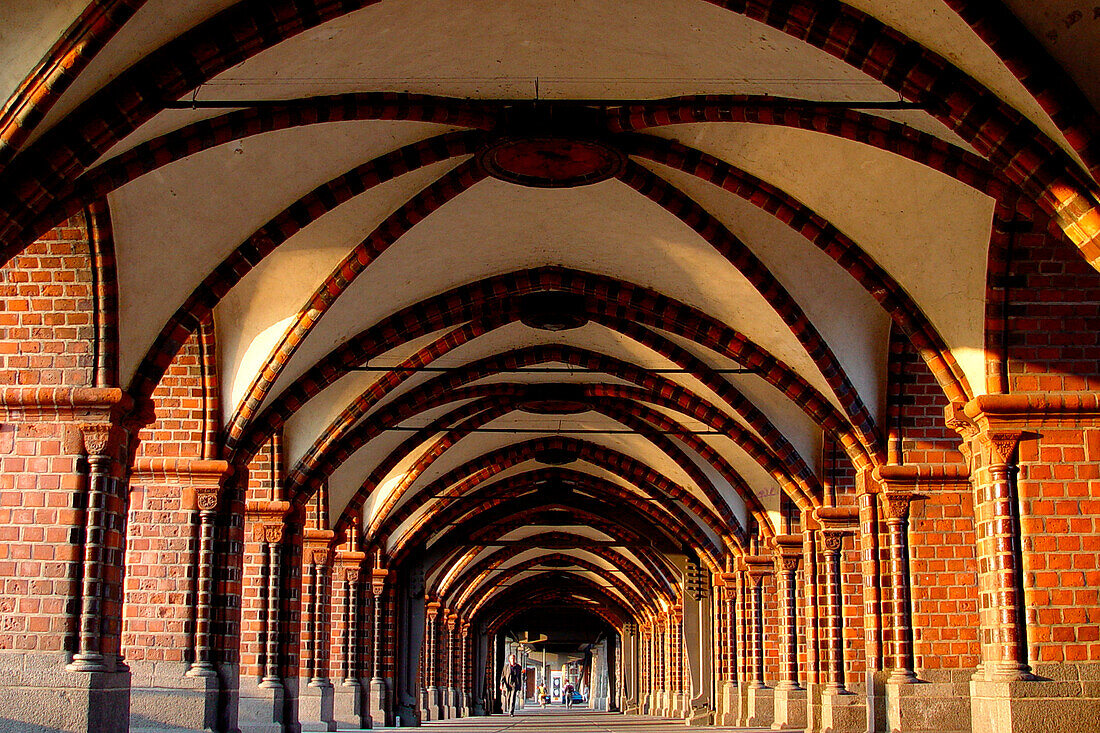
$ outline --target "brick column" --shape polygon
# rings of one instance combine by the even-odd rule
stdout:
[[[774,689],[774,713],[772,728],[783,730],[804,730],[807,726],[807,691],[800,685],[798,656],[797,576],[803,553],[802,536],[782,535],[774,538],[773,542],[775,550],[774,560],[779,594],[779,625],[781,664],[780,678]]]
[[[1020,576],[1022,560],[1019,541],[1016,481],[1017,476],[1016,453],[1030,407],[1026,399],[1007,396],[990,396],[987,412],[979,400],[965,405],[951,404],[945,411],[946,422],[964,438],[963,450],[971,463],[971,479],[975,494],[975,535],[979,564],[979,617],[981,626],[982,658],[976,676],[991,682],[1027,681],[1033,678],[1026,658]]]
[[[205,486],[196,490],[199,525],[199,545],[197,563],[194,651],[194,660],[187,674],[191,676],[204,677],[215,677],[216,671],[212,656],[212,638],[211,630],[213,613],[214,573],[215,558],[214,545],[214,534],[219,494],[219,486]]]
[[[304,729],[332,730],[336,728],[335,713],[335,690],[330,680],[329,661],[330,638],[329,611],[331,604],[331,571],[334,555],[333,549],[334,533],[330,530],[307,528],[303,534],[303,601],[307,600],[301,618],[299,646],[303,664],[299,672],[298,699],[299,721]],[[304,593],[308,587],[308,596]]]
[[[762,587],[767,574],[761,571],[755,571],[748,574],[750,585],[750,609],[751,613],[749,627],[750,631],[749,664],[750,676],[748,688],[757,690],[765,689],[764,674],[763,604],[762,593]]]
[[[268,688],[282,688],[280,664],[280,603],[282,548],[284,526],[282,522],[256,525],[262,535],[265,558],[266,591],[265,595],[263,625],[264,650],[263,677],[259,687]]]
[[[683,605],[676,605],[670,613],[670,622],[669,626],[670,634],[671,672],[672,671],[670,689],[672,697],[671,714],[676,717],[683,717],[685,713],[684,668],[685,647],[683,636]]]
[[[746,690],[746,709],[745,724],[751,727],[770,726],[774,721],[774,691],[766,685],[765,680],[763,587],[767,578],[774,573],[774,560],[771,556],[754,555],[743,558],[746,571],[748,590],[748,644],[747,648],[749,681]]]
[[[785,544],[777,544],[781,538],[777,538],[776,569],[780,599],[780,622],[782,676],[775,688],[782,690],[800,690],[798,666],[796,578],[802,556],[801,537],[794,537]]]
[[[103,606],[105,562],[105,536],[108,519],[106,506],[109,492],[111,454],[115,448],[115,427],[108,423],[81,425],[89,470],[85,517],[85,535],[83,553],[81,604],[79,623],[78,648],[68,669],[74,671],[87,672],[108,671],[115,666],[105,659],[101,646],[102,627],[105,617]]]
[[[333,601],[334,612],[332,648],[339,657],[340,684],[334,687],[333,717],[338,728],[361,728],[365,722],[370,725],[364,707],[363,692],[361,683],[360,616],[361,612],[360,567],[366,555],[355,550],[356,544],[353,536],[350,542],[336,552],[335,565],[333,576],[334,595],[339,597]],[[348,533],[354,535],[354,528]]]
[[[890,558],[891,614],[892,637],[890,674],[887,681],[894,684],[907,684],[916,682],[917,678],[914,670],[913,631],[910,612],[911,603],[908,534],[908,519],[913,494],[905,492],[891,492],[884,494]]]
[[[441,605],[438,601],[433,599],[426,604],[425,657],[423,661],[426,687],[427,708],[424,713],[427,720],[439,720],[443,717],[440,700],[438,654],[439,618]]]
[[[840,557],[843,545],[844,531],[823,529],[820,533],[824,566],[826,603],[824,611],[826,627],[827,670],[825,692],[846,693],[842,634],[843,630],[842,591],[840,572]]]
[[[1014,462],[1015,451],[1021,436],[1019,431],[986,431],[980,434],[982,465],[973,470],[975,491],[976,537],[979,559],[980,612],[983,634],[982,672],[989,681],[1006,681],[1028,680],[1032,678],[1024,647],[1023,608],[1019,578],[1021,555],[1019,550],[1016,484],[1017,468]]]
[[[369,685],[369,711],[373,727],[382,727],[392,724],[393,715],[388,706],[388,693],[386,680],[383,676],[383,660],[384,598],[389,572],[386,568],[381,566],[381,558],[376,558],[376,564],[371,573],[372,618],[371,651],[371,665],[372,675]]]
[[[459,687],[456,678],[455,662],[456,652],[456,636],[459,628],[457,614],[448,611],[445,615],[444,627],[446,634],[446,667],[445,671],[446,689],[444,701],[448,717],[458,717],[461,706]]]
[[[344,606],[343,611],[344,625],[341,684],[346,687],[360,688],[359,644],[360,590],[358,560],[352,561],[341,557],[342,574],[341,581],[344,587]]]

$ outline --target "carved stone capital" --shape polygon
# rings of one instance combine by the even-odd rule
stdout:
[[[840,530],[821,530],[820,535],[822,546],[826,552],[835,553],[839,553],[843,546],[843,540],[847,532]]]
[[[113,446],[117,431],[114,425],[110,423],[86,423],[79,426],[82,434],[85,452],[90,457],[108,455]]]
[[[220,493],[218,486],[202,486],[195,488],[197,508],[201,511],[213,511],[217,509]]]
[[[344,578],[347,581],[353,584],[359,582],[359,568],[355,567],[346,567],[343,572]]]
[[[786,572],[792,572],[798,570],[801,559],[801,554],[788,554],[784,553],[776,556],[776,567],[777,571]]]
[[[327,566],[332,556],[331,550],[324,548],[315,548],[310,550],[309,555],[310,564],[320,566]]]
[[[986,431],[981,436],[990,450],[990,459],[991,463],[1006,465],[1011,464],[1022,435],[1022,431]]]
[[[373,568],[371,572],[371,588],[372,592],[375,597],[380,597],[384,591],[385,586],[389,573],[388,569],[382,568]]]
[[[265,542],[274,544],[281,543],[283,538],[284,526],[282,523],[257,523],[253,525],[253,540],[259,542]]]
[[[916,497],[912,492],[895,492],[891,491],[883,494],[884,502],[885,518],[888,520],[907,520],[910,512],[911,503]]]

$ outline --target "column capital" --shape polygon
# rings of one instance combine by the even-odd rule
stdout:
[[[335,564],[344,570],[345,575],[349,572],[354,571],[356,576],[354,580],[358,580],[359,574],[366,556],[364,553],[347,550],[339,548],[335,552]]]
[[[738,574],[735,572],[724,572],[714,574],[714,585],[717,587],[730,589],[735,588],[738,580]]]
[[[767,577],[774,573],[774,558],[770,556],[747,556],[742,558],[746,573],[754,586],[758,585]]]
[[[383,592],[390,573],[388,569],[375,567],[371,569],[370,579],[371,583],[371,591],[375,597],[381,596]]]
[[[923,498],[921,495],[909,491],[899,490],[895,491],[888,491],[883,494],[884,502],[885,518],[887,522],[894,521],[908,521],[912,501]]]
[[[115,424],[104,422],[82,423],[80,429],[83,440],[84,450],[88,457],[97,456],[109,456],[116,446],[120,432]]]
[[[799,535],[779,535],[771,539],[774,550],[774,560],[776,572],[791,571],[796,571],[803,556],[803,538]]]
[[[309,564],[320,566],[326,566],[331,564],[335,555],[332,546],[335,536],[334,531],[312,528],[308,528],[303,531],[303,561]]]

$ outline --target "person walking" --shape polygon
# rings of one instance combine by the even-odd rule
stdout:
[[[516,660],[516,656],[513,654],[509,656],[509,662],[502,671],[500,682],[502,697],[502,711],[514,716],[517,700],[523,681],[523,670]]]
[[[573,697],[575,689],[572,683],[567,683],[564,689],[564,699],[567,709],[572,707],[573,703]]]

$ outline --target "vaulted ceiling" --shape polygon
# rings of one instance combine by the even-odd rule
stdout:
[[[324,484],[332,525],[358,524],[370,542],[395,555],[428,546],[442,559],[427,582],[459,603],[492,604],[494,596],[470,592],[491,580],[501,594],[568,571],[607,610],[661,602],[669,588],[668,555],[683,552],[715,566],[746,541],[745,528],[780,534],[781,495],[803,510],[820,505],[822,436],[832,435],[857,467],[881,463],[890,328],[910,337],[950,399],[986,393],[985,332],[988,249],[1019,197],[1053,214],[1088,259],[1096,261],[1100,20],[1068,1],[985,3],[939,0],[808,2],[398,0],[334,2],[46,0],[7,4],[0,13],[0,98],[13,97],[0,119],[0,231],[7,256],[81,206],[106,199],[118,278],[119,385],[146,397],[185,338],[211,319],[216,337],[226,458],[244,462],[277,431],[281,436],[290,495],[307,496]],[[35,67],[53,47],[55,64]]]

